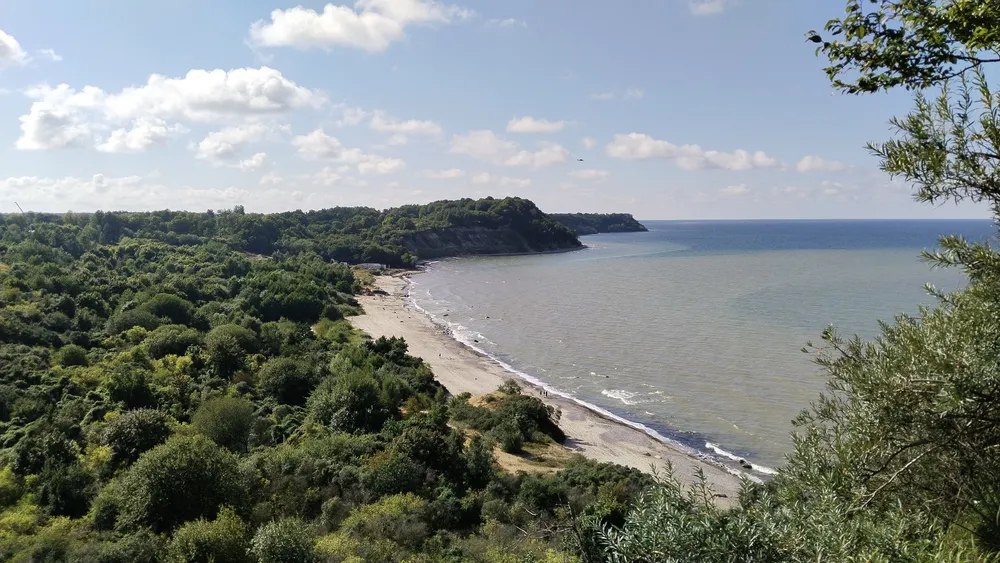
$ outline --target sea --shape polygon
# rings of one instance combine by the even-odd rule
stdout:
[[[408,298],[458,340],[489,356],[517,376],[696,454],[749,460],[761,474],[781,466],[791,447],[791,420],[823,392],[826,380],[806,344],[821,346],[823,329],[831,324],[842,334],[873,338],[879,333],[879,320],[892,322],[897,314],[917,314],[919,306],[937,302],[925,289],[926,283],[946,292],[962,288],[967,281],[958,268],[936,269],[920,259],[921,250],[936,248],[940,235],[960,235],[972,241],[990,240],[997,231],[990,220],[946,221],[887,220],[883,221],[643,221],[650,232],[582,236],[586,249],[562,254],[451,259],[428,264],[424,272],[412,277]]]

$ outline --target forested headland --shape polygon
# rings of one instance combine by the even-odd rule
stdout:
[[[574,231],[578,236],[582,236],[603,233],[636,232],[644,232],[648,230],[645,226],[636,220],[631,214],[619,213],[602,214],[598,213],[575,213],[571,214],[548,214],[552,219]]]

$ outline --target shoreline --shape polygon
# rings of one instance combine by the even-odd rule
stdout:
[[[388,295],[357,296],[366,314],[348,318],[352,325],[375,338],[382,336],[402,336],[409,345],[409,353],[423,359],[433,371],[436,379],[453,395],[468,392],[475,396],[491,392],[508,379],[517,378],[525,392],[558,409],[561,415],[557,423],[569,437],[563,447],[590,459],[633,467],[648,473],[664,473],[669,465],[673,467],[675,477],[684,485],[695,484],[698,469],[702,471],[720,504],[727,505],[736,501],[744,478],[758,479],[734,466],[686,451],[682,446],[665,442],[636,427],[585,406],[552,390],[545,392],[541,386],[510,371],[494,359],[460,342],[407,299],[408,274],[376,277],[376,285]]]
[[[488,258],[499,257],[510,257],[559,254],[574,252],[585,250],[591,248],[587,245],[583,244],[577,247],[540,251],[517,252],[517,253],[464,254],[444,256],[437,258],[433,258],[417,261],[415,270],[402,270],[411,274],[419,273],[421,268],[430,263],[457,258],[467,258],[484,257]]]

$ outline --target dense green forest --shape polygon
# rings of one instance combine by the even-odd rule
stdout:
[[[10,240],[28,239],[64,251],[75,259],[98,246],[116,245],[123,239],[158,241],[175,247],[195,247],[212,242],[221,243],[228,248],[254,254],[285,256],[314,253],[323,259],[349,263],[380,263],[395,267],[411,267],[421,258],[440,256],[443,249],[448,255],[529,252],[578,248],[582,246],[574,233],[539,210],[531,201],[519,198],[441,201],[421,205],[409,205],[382,211],[364,207],[339,208],[266,214],[246,213],[241,205],[231,210],[199,212],[176,211],[43,214],[35,213],[0,216],[0,228]],[[433,245],[443,239],[452,246],[439,248]]]
[[[648,230],[645,226],[636,220],[631,214],[617,213],[604,214],[592,213],[575,213],[573,214],[548,214],[552,219],[569,228],[580,236],[602,233],[635,232],[644,232]]]

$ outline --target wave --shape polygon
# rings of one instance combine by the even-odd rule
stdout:
[[[714,453],[710,454],[693,448],[666,436],[646,425],[623,417],[608,410],[551,386],[537,378],[516,368],[501,358],[477,345],[476,340],[461,332],[465,327],[457,323],[453,323],[432,313],[420,305],[410,290],[418,284],[407,277],[406,300],[409,305],[429,318],[432,322],[444,328],[447,334],[460,343],[492,361],[506,371],[536,387],[544,390],[549,394],[574,403],[600,416],[644,433],[655,440],[667,445],[676,450],[706,462],[711,463],[733,475],[760,484],[764,483],[761,479],[749,473],[731,467],[718,458],[720,457],[734,461],[742,459],[720,449],[716,450],[713,444],[706,442],[706,449]],[[752,465],[751,470],[768,475],[776,474],[775,470],[759,465]],[[612,393],[635,395],[621,390],[605,390],[601,392],[610,398]],[[631,397],[623,396],[615,397],[624,402]],[[488,342],[478,331],[475,335]]]
[[[705,447],[720,456],[737,462],[742,466],[756,472],[767,475],[774,475],[778,472],[776,470],[762,465],[749,463],[745,458],[740,457],[733,453],[723,449],[711,442],[706,442]]]
[[[605,389],[601,391],[602,395],[606,396],[610,398],[619,400],[624,404],[630,406],[638,404],[638,401],[632,400],[636,395],[636,393],[616,389],[610,390]]]

